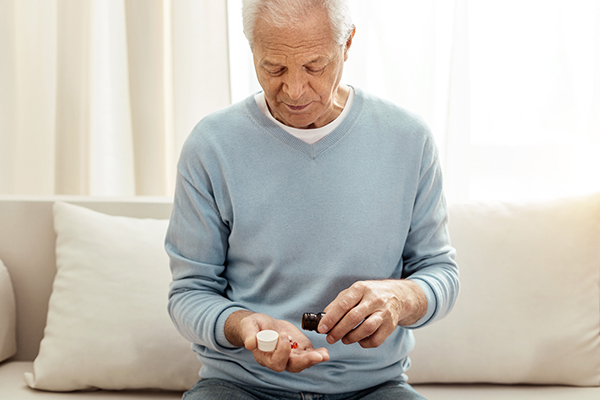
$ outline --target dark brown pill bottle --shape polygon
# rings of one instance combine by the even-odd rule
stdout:
[[[304,313],[302,317],[302,329],[307,330],[317,331],[318,326],[321,319],[325,314],[324,312],[319,312],[321,313]]]

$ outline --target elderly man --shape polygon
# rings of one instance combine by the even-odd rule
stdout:
[[[173,213],[166,240],[173,275],[168,310],[180,333],[189,340],[203,365],[198,383],[185,395],[185,399],[291,399],[312,398],[335,399],[423,399],[407,384],[408,353],[414,344],[412,331],[448,314],[458,294],[458,272],[447,230],[447,214],[442,189],[442,178],[433,138],[422,122],[405,110],[340,82],[355,32],[344,0],[245,0],[243,6],[244,30],[252,49],[257,76],[263,91],[203,119],[190,134],[181,154]],[[261,330],[273,330],[280,334],[274,352],[258,350],[256,335]],[[315,333],[302,331],[299,323],[304,312],[325,312]]]

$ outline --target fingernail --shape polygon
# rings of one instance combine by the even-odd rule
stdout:
[[[323,324],[321,324],[318,328],[319,332],[321,333],[325,333],[329,331],[329,329],[327,325]]]

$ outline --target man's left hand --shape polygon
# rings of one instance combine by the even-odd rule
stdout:
[[[427,309],[427,301],[424,293],[416,282],[409,280],[396,280],[359,281],[340,293],[324,310],[325,314],[319,324],[318,331],[327,335],[327,341],[332,344],[340,340],[345,344],[358,343],[364,348],[372,348],[380,346],[395,329],[399,325],[408,326],[418,321],[425,313]]]

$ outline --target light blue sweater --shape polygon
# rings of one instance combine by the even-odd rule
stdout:
[[[433,137],[422,122],[399,107],[356,90],[356,95],[349,114],[337,129],[311,146],[274,125],[258,107],[253,96],[205,118],[197,125],[185,143],[178,166],[178,178],[173,212],[166,240],[173,276],[168,311],[181,334],[191,341],[203,364],[200,375],[205,378],[215,377],[252,385],[295,391],[330,393],[359,390],[390,380],[401,380],[410,363],[407,355],[415,343],[411,330],[445,316],[451,309],[458,294],[458,272],[447,230],[447,212],[442,190],[442,177]],[[299,373],[277,373],[257,364],[249,351],[233,347],[223,335],[224,322],[232,312],[243,309],[259,312],[300,325],[302,313],[322,311],[339,293],[357,280],[408,278],[418,283],[428,298],[427,314],[409,329],[400,327],[377,349],[363,349],[359,345],[327,344],[324,334],[306,333],[316,348],[327,346],[331,359]]]

